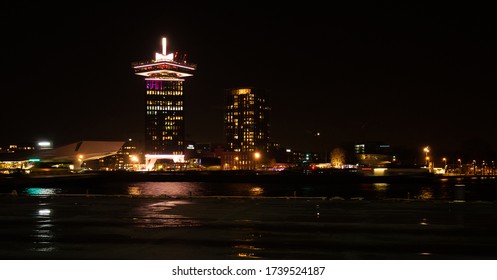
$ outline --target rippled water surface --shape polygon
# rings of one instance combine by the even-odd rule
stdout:
[[[18,187],[3,186],[0,191],[5,194],[14,192],[31,196],[45,196],[65,194],[112,195],[185,197],[212,196],[285,197],[324,197],[328,199],[345,199],[368,200],[401,199],[441,200],[490,201],[497,201],[497,183],[487,183],[461,184],[445,182],[435,183],[361,183],[339,184],[271,183],[224,183],[202,182],[124,182],[86,183],[82,182],[77,184],[71,183],[56,183]]]

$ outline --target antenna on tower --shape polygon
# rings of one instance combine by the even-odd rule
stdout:
[[[156,53],[156,60],[159,61],[169,60],[169,61],[173,60],[173,56],[174,54],[172,53],[168,55],[167,52],[167,41],[166,37],[163,37],[162,40],[162,53]]]
[[[165,57],[167,54],[167,48],[166,50],[167,45],[167,41],[166,37],[163,37],[162,40],[162,53]]]

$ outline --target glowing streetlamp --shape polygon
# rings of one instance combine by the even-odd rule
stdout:
[[[130,155],[130,158],[133,163],[133,166],[137,166],[133,169],[138,170],[139,170],[139,158],[135,155]]]
[[[445,156],[442,160],[444,163],[444,169],[447,164],[447,160]]]
[[[74,161],[74,165],[75,169],[79,169],[81,168],[83,164],[83,160],[84,156],[82,154],[78,154],[77,159],[77,161]]]
[[[429,146],[426,146],[423,150],[425,154],[426,164],[426,166],[429,166],[429,153],[430,151]]]
[[[254,154],[255,164],[255,169],[257,169],[258,162],[261,157],[261,154],[259,152],[255,152]]]
[[[239,157],[237,156],[233,159],[235,160],[234,163],[233,169],[239,169]]]

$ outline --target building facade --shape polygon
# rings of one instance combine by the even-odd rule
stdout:
[[[166,49],[166,39],[162,38],[162,45],[163,48],[162,53],[156,53],[155,60],[139,62],[133,64],[135,74],[145,77],[146,87],[146,92],[145,141],[145,155],[155,155],[154,160],[161,158],[168,158],[176,160],[184,160],[180,156],[184,156],[185,144],[184,93],[184,82],[185,78],[193,75],[196,65],[188,63],[184,60],[185,56],[181,57],[176,53],[167,54]]]
[[[384,167],[388,165],[392,162],[392,151],[390,145],[385,143],[377,142],[366,142],[364,143],[359,143],[354,145],[354,152],[359,165],[369,167]]]
[[[226,90],[225,130],[227,143],[227,150],[231,152],[259,152],[263,153],[268,151],[270,142],[270,138],[269,133],[270,129],[269,118],[270,107],[266,90],[258,88],[235,88]]]
[[[270,145],[269,130],[270,132],[269,118],[270,106],[268,100],[268,93],[265,89],[251,87],[235,88],[226,90],[225,125],[225,134],[227,143],[226,150],[222,157],[221,163],[224,170],[251,170],[261,168],[268,159],[267,155]]]

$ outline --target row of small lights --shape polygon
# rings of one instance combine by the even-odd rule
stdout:
[[[425,157],[427,163],[429,162],[430,158],[428,155],[429,151],[430,153],[430,149],[427,145],[423,150],[424,151],[426,156]],[[447,158],[445,157],[443,157],[442,160],[446,166],[447,163]],[[460,158],[457,160],[460,166],[462,165],[462,161]],[[473,160],[472,163],[474,165],[476,165],[477,161],[475,160]],[[482,162],[483,167],[484,166],[486,165],[485,160],[482,161]],[[494,166],[495,162],[491,160],[492,166]]]

